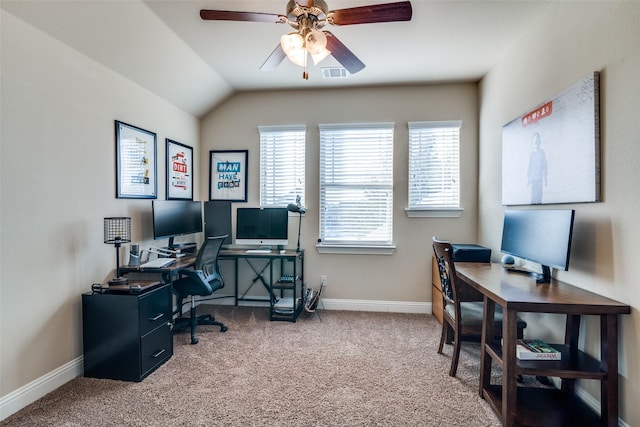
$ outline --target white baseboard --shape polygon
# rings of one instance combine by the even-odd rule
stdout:
[[[320,298],[320,309],[333,310],[358,311],[388,312],[405,313],[432,314],[432,306],[431,302],[415,302],[393,301],[362,300],[344,299],[332,299]],[[221,299],[211,300],[202,303],[220,305],[230,305],[234,304],[233,296],[220,295]],[[266,296],[264,302],[260,301],[252,301],[240,302],[244,306],[268,306],[268,300]]]
[[[71,380],[83,374],[83,356],[79,356],[71,361],[48,373],[34,380],[22,387],[0,398],[0,421],[5,419],[54,390]]]
[[[384,312],[405,313],[432,314],[432,306],[431,302],[416,302],[394,301],[355,300],[351,299],[331,299],[321,298],[319,308],[329,310],[361,311]]]

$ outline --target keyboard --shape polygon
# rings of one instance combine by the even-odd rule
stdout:
[[[157,259],[150,261],[149,261],[145,263],[140,266],[142,268],[162,268],[167,266],[175,262],[175,259],[171,258],[157,258]]]
[[[250,249],[246,250],[246,253],[253,254],[268,254],[272,252],[272,250],[268,249]]]
[[[295,281],[293,275],[284,275],[282,276],[281,276],[279,281],[285,283],[292,283]]]

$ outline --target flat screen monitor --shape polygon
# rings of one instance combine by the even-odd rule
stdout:
[[[548,282],[551,278],[551,268],[568,270],[575,212],[571,210],[522,209],[522,210],[505,210],[501,248],[501,252],[529,261],[540,264],[542,268],[542,274],[533,273],[538,282]]]
[[[228,245],[232,243],[232,207],[230,201],[206,201],[204,205],[205,233],[206,237],[229,235],[223,240],[223,245]]]
[[[152,200],[152,207],[153,227],[154,239],[169,238],[169,248],[175,248],[181,245],[174,245],[174,237],[190,234],[202,232],[203,228],[202,213],[202,206],[200,201],[180,200]]]
[[[271,246],[275,245],[284,246],[288,245],[288,210],[285,208],[238,208],[236,219],[236,244],[240,244],[266,246]]]

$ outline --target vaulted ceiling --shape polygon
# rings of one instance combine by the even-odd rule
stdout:
[[[411,21],[326,27],[366,65],[365,69],[344,79],[324,79],[320,68],[341,65],[331,57],[308,69],[309,80],[302,79],[302,69],[285,59],[275,71],[261,71],[260,67],[279,42],[281,35],[293,31],[288,25],[257,22],[203,21],[198,14],[201,9],[210,9],[285,14],[288,0],[134,0],[112,1],[84,0],[0,0],[1,7],[8,12],[166,99],[190,114],[200,117],[234,92],[241,91],[436,83],[479,80],[520,39],[535,19],[542,19],[550,3],[542,1],[446,1],[412,0],[413,15]],[[398,1],[370,0],[326,0],[330,10]]]

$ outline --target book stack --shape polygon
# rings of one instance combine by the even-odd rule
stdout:
[[[519,339],[516,345],[516,354],[518,359],[523,360],[561,360],[561,352],[548,344],[541,340],[529,340]]]

